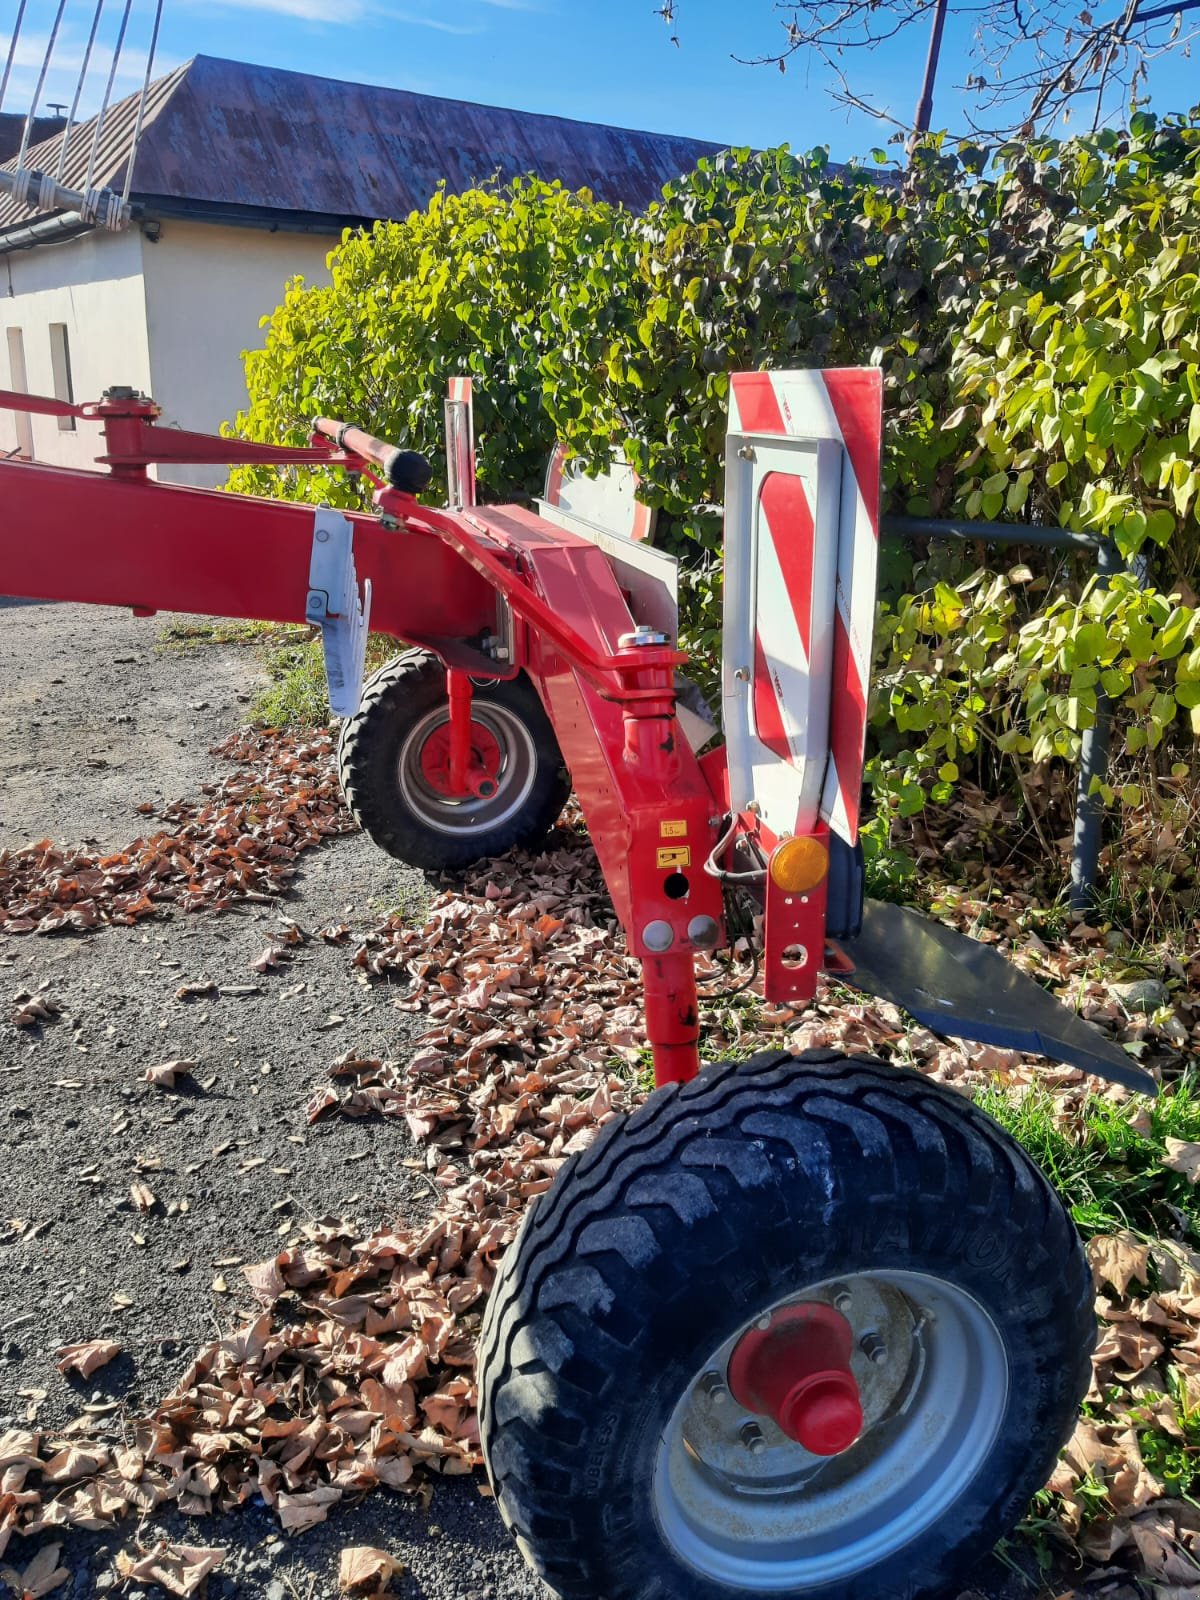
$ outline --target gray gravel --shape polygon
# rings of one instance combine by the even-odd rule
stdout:
[[[401,1163],[418,1155],[401,1122],[334,1120],[308,1128],[303,1105],[337,1054],[400,1055],[421,1021],[392,1008],[386,987],[366,986],[351,965],[349,946],[312,941],[266,976],[250,968],[283,916],[309,931],[343,920],[359,933],[397,905],[419,905],[428,892],[423,881],[353,835],[309,852],[285,902],[224,913],[164,916],[127,929],[0,940],[0,999],[45,983],[63,1014],[39,1029],[16,1029],[0,1006],[0,1148],[4,1174],[0,1238],[8,1216],[30,1220],[37,1237],[0,1248],[0,1430],[24,1420],[29,1390],[45,1390],[36,1425],[65,1424],[83,1403],[120,1401],[107,1426],[159,1399],[184,1371],[194,1350],[252,1309],[234,1258],[252,1262],[272,1254],[291,1220],[334,1213],[355,1218],[367,1229],[428,1211],[430,1186]],[[0,611],[0,848],[44,837],[120,847],[146,828],[137,803],[194,796],[222,765],[208,748],[243,723],[260,668],[245,646],[156,651],[159,624],[117,612],[7,603]],[[262,1506],[217,1518],[157,1517],[142,1537],[169,1534],[230,1549],[208,1592],[254,1600],[293,1600],[335,1594],[338,1553],[348,1543],[374,1543],[403,1557],[411,1572],[393,1583],[396,1594],[450,1600],[533,1600],[547,1593],[529,1574],[475,1480],[440,1484],[427,1512],[412,1498],[380,1491],[291,1540]],[[75,1574],[73,1595],[105,1594],[113,1557],[137,1532],[132,1522],[108,1534],[68,1532],[62,1560]],[[126,1353],[82,1384],[59,1377],[51,1358],[61,1343],[100,1337],[118,1339]],[[141,1081],[146,1066],[177,1057],[197,1063],[190,1093],[166,1095]],[[177,1000],[176,989],[201,978],[258,992]],[[151,1187],[158,1204],[143,1216],[129,1195],[135,1179]],[[5,1559],[24,1565],[40,1541],[16,1541]]]

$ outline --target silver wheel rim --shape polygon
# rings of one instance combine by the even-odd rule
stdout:
[[[472,707],[472,721],[487,728],[500,750],[500,768],[495,775],[496,793],[486,798],[469,795],[459,799],[444,795],[431,785],[421,767],[421,753],[430,734],[449,721],[447,709],[433,709],[413,725],[402,742],[397,761],[398,786],[405,806],[424,826],[446,835],[463,835],[494,829],[504,824],[520,811],[532,791],[537,771],[536,748],[530,731],[519,717],[502,704],[476,699]]]
[[[769,1418],[749,1414],[730,1396],[725,1382],[733,1349],[754,1324],[749,1322],[715,1351],[680,1399],[660,1440],[654,1475],[654,1508],[664,1540],[680,1559],[709,1580],[755,1593],[802,1590],[836,1582],[876,1565],[920,1537],[966,1490],[985,1462],[1001,1429],[1010,1379],[1003,1340],[991,1317],[968,1292],[945,1280],[913,1272],[883,1272],[834,1278],[767,1308],[766,1315],[797,1302],[823,1301],[837,1306],[852,1324],[857,1344],[850,1363],[862,1397],[865,1428],[856,1443],[838,1457],[813,1456],[781,1432]],[[746,1443],[748,1424],[761,1436]]]

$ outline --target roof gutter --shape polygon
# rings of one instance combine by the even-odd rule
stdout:
[[[16,225],[0,230],[0,255],[41,245],[67,241],[99,229],[101,224],[87,221],[78,211],[66,211],[38,218],[28,223]],[[143,218],[143,207],[135,202],[130,207],[130,225],[136,226]]]
[[[62,242],[94,230],[95,224],[86,222],[78,212],[69,212],[41,218],[29,223],[11,228],[0,233],[0,254],[7,254],[13,251],[32,248],[41,244]]]

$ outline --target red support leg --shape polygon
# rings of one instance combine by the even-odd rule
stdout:
[[[652,1052],[656,1086],[660,1087],[668,1083],[690,1081],[699,1072],[699,1014],[693,955],[687,952],[645,957],[643,962],[646,1032]]]
[[[451,795],[464,796],[469,793],[469,773],[472,762],[471,740],[473,691],[469,674],[449,667],[446,674],[450,716],[449,780]]]

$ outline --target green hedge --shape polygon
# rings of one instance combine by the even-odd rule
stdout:
[[[1007,146],[993,154],[933,138],[918,152],[903,184],[886,170],[883,151],[864,166],[833,169],[825,153],[728,151],[680,179],[641,217],[536,180],[435,199],[404,222],[346,236],[331,257],[331,287],[293,286],[266,325],[265,348],[246,356],[251,405],[235,426],[252,438],[301,442],[314,412],[349,416],[441,463],[442,400],[451,374],[474,375],[481,483],[496,500],[536,491],[556,436],[597,467],[618,442],[637,468],[667,544],[684,558],[684,617],[689,644],[712,663],[719,606],[720,506],[729,373],[746,368],[876,363],[886,379],[885,509],[915,514],[1060,523],[1113,537],[1138,574],[1101,593],[1075,559],[988,571],[988,552],[888,551],[878,633],[870,781],[881,843],[891,816],[950,798],[964,780],[1009,788],[1037,812],[1048,763],[1073,762],[1102,688],[1119,699],[1127,760],[1105,798],[1147,812],[1182,838],[1193,732],[1200,732],[1200,621],[1192,588],[1200,552],[1200,113],[1057,145]],[[248,470],[234,473],[234,487],[346,505],[359,491],[341,480]]]

